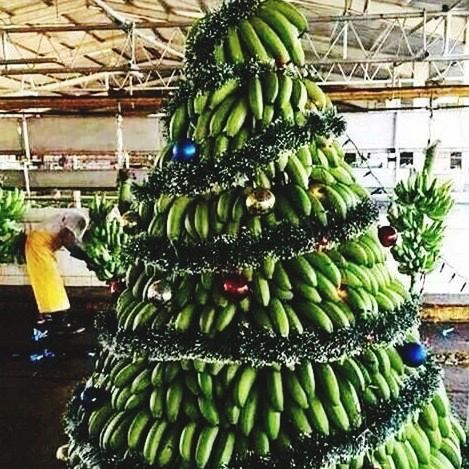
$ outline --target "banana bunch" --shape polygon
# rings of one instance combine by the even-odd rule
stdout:
[[[406,180],[400,181],[395,188],[395,193],[396,197],[400,202],[408,205],[413,204],[417,210],[424,213],[433,220],[441,220],[445,218],[451,209],[454,203],[451,193],[452,189],[452,182],[439,183],[437,178],[432,176],[426,172],[422,171],[413,174]]]
[[[302,146],[296,153],[288,155],[285,165],[278,168],[284,171],[289,183],[276,191],[276,204],[274,208],[274,214],[278,220],[287,219],[293,224],[298,225],[302,219],[310,217],[326,228],[332,219],[345,219],[349,211],[355,208],[359,202],[368,197],[368,193],[356,183],[350,167],[344,162],[342,150],[337,142],[318,138],[312,144]]]
[[[85,250],[89,257],[91,262],[89,266],[96,274],[99,280],[105,281],[115,279],[123,278],[125,273],[122,268],[119,258],[121,250],[127,239],[127,235],[123,231],[120,221],[116,219],[108,220],[108,216],[113,208],[113,204],[103,196],[95,195],[90,204],[89,209],[90,224],[85,236]]]
[[[101,223],[107,217],[114,207],[113,201],[108,199],[105,195],[101,195],[95,194],[91,200],[89,207],[89,218],[91,224],[97,224]]]
[[[392,248],[391,252],[398,263],[400,272],[409,275],[414,279],[418,273],[422,275],[433,270],[438,262],[446,228],[445,219],[454,203],[451,193],[451,183],[438,184],[437,178],[433,177],[425,170],[411,175],[408,180],[399,182],[395,189],[395,197],[388,211],[388,218],[390,222],[399,232],[401,236],[399,242]]]
[[[303,14],[290,4],[281,0],[269,0],[261,4],[255,15],[248,19],[242,20],[238,26],[229,28],[227,38],[215,49],[215,58],[218,63],[230,63],[237,64],[246,62],[251,58],[261,62],[268,63],[274,61],[279,65],[284,65],[291,62],[302,67],[306,61],[299,36],[307,30],[307,21]]]
[[[17,188],[12,190],[4,189],[0,187],[0,219],[7,218],[17,221],[22,221],[26,207],[25,197],[25,193]]]
[[[24,238],[25,236],[22,222],[27,206],[25,199],[25,193],[17,188],[13,190],[8,190],[0,187],[0,263],[20,263],[24,262]]]
[[[237,303],[224,296],[216,274],[188,275],[178,277],[172,284],[171,308],[157,309],[152,303],[148,293],[154,283],[161,280],[161,274],[148,265],[136,263],[127,270],[127,289],[120,297],[116,309],[119,326],[125,330],[135,331],[147,328],[159,329],[171,323],[177,331],[182,332],[197,330],[206,335],[213,336],[236,324],[242,319],[247,319],[258,327],[284,337],[312,328],[328,332],[353,326],[358,316],[375,315],[379,312],[398,310],[410,296],[400,281],[391,277],[384,263],[385,255],[376,238],[376,234],[371,230],[358,239],[346,243],[334,250],[322,250],[284,261],[268,257],[264,259],[260,268],[255,271],[247,269],[243,273],[252,286],[252,294]]]
[[[231,216],[228,212],[228,196],[233,199],[239,194],[238,211],[244,212],[245,197],[235,191],[228,193],[222,193],[211,198],[204,196],[192,198],[184,196],[176,198],[163,195],[159,197],[155,203],[153,216],[147,230],[148,235],[157,238],[166,238],[172,241],[178,241],[194,242],[207,240],[209,237],[226,231],[231,221]]]
[[[133,265],[128,269],[126,279],[127,288],[119,297],[116,308],[116,312],[119,328],[134,332],[147,329],[158,330],[170,324],[179,332],[183,332],[197,330],[202,333],[211,336],[223,331],[239,319],[238,312],[248,311],[250,303],[248,298],[238,303],[231,302],[221,291],[220,287],[215,281],[214,274],[209,273],[200,275],[178,277],[171,286],[171,308],[157,308],[151,296],[156,284],[160,283],[164,284],[161,273],[157,271],[150,265],[144,266],[139,263]]]
[[[153,303],[150,294],[151,288],[160,285],[162,278],[159,272],[151,266],[138,262],[129,267],[125,275],[125,280],[127,288],[122,292],[117,301],[115,310],[119,328],[131,332],[143,331],[148,329],[157,330],[166,325],[170,318],[171,314],[167,308],[157,308]]]
[[[417,468],[422,467],[431,467],[437,469],[462,468],[461,445],[465,440],[465,434],[459,422],[450,414],[448,398],[442,388],[429,404],[425,405],[418,417],[417,421],[410,421],[400,430],[396,436],[390,439],[384,444],[374,451],[371,462],[385,466]]]
[[[86,417],[89,437],[99,443],[100,447],[121,456],[128,450],[138,453],[149,464],[158,467],[177,464],[192,467],[218,467],[229,463],[234,454],[243,455],[249,450],[265,456],[272,450],[289,448],[298,437],[318,433],[325,435],[347,432],[362,425],[362,410],[365,405],[378,405],[382,401],[398,398],[408,372],[395,347],[370,350],[359,356],[328,364],[314,364],[307,362],[289,368],[278,365],[259,369],[247,365],[214,363],[186,360],[179,362],[150,362],[144,357],[123,360],[110,355],[100,355],[97,365],[98,377],[111,396],[109,401]],[[366,459],[383,464],[391,459],[409,463],[409,467],[418,467],[428,461],[450,459],[452,466],[434,466],[458,468],[458,448],[464,434],[450,413],[448,400],[443,390],[439,390],[431,402],[423,408],[416,421],[411,421],[393,438],[369,454],[348,462],[353,467],[362,467]]]
[[[399,279],[393,279],[385,265],[385,254],[372,229],[359,238],[342,244],[335,249],[315,251],[287,261],[266,259],[260,269],[252,274],[252,304],[250,320],[270,333],[286,337],[293,333],[302,334],[307,327],[330,333],[336,330],[353,326],[357,317],[372,315],[376,316],[379,312],[394,311],[401,307],[405,301],[409,299],[409,293]]]
[[[246,298],[238,303],[232,302],[224,295],[216,281],[215,275],[211,273],[205,273],[199,276],[187,276],[182,278],[178,288],[175,289],[175,295],[173,305],[176,309],[176,315],[174,321],[174,326],[177,331],[184,332],[191,330],[197,330],[204,334],[212,336],[223,331],[238,322],[240,314],[249,310],[250,303],[250,299]]]
[[[417,420],[409,421],[396,435],[374,451],[368,462],[385,466],[417,468],[428,465],[437,468],[461,468],[460,444],[465,440],[465,435],[459,423],[450,413],[450,405],[443,387],[441,387],[430,403],[424,406],[419,415]],[[386,349],[371,349],[350,363],[349,358],[342,364],[350,380],[355,386],[358,392],[362,391],[363,401],[369,405],[379,405],[380,400],[396,399],[399,394],[399,390],[405,383],[405,368],[397,351],[393,346]]]
[[[337,153],[335,149],[337,145],[328,145],[329,151],[325,150],[331,160],[330,164],[321,149],[314,144],[301,147],[296,154],[282,156],[277,165],[277,169],[281,170],[288,179],[288,184],[272,186],[272,180],[275,169],[268,171],[259,170],[256,179],[256,185],[268,189],[273,189],[275,193],[275,204],[272,211],[261,216],[249,213],[245,203],[251,189],[232,189],[209,195],[173,197],[162,195],[156,201],[153,207],[148,202],[140,204],[139,211],[142,226],[147,227],[147,233],[152,237],[192,243],[204,241],[217,234],[237,235],[242,227],[247,227],[255,236],[260,236],[264,229],[273,227],[279,222],[285,219],[295,225],[300,225],[303,220],[310,218],[326,228],[333,219],[343,219],[364,199],[368,197],[367,192],[356,183],[350,168]]]
[[[296,122],[299,126],[303,123],[306,110],[324,106],[325,95],[314,82],[291,76],[286,72],[268,71],[259,75],[254,75],[244,87],[235,79],[229,79],[219,88],[212,92],[202,92],[186,103],[181,104],[172,115],[169,125],[169,134],[171,141],[187,136],[200,143],[200,153],[202,157],[212,159],[223,157],[223,153],[241,148],[251,136],[253,131],[263,129],[276,119],[281,118],[288,122]],[[170,145],[161,154],[157,163],[161,165],[170,158]]]

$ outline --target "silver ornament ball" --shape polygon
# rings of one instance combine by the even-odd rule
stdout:
[[[168,282],[161,280],[157,280],[151,284],[148,288],[147,295],[147,299],[154,302],[166,303],[171,299],[172,295],[171,287]]]
[[[251,214],[260,215],[268,213],[274,207],[275,201],[275,196],[269,189],[263,188],[254,188],[248,195],[246,199],[246,206],[248,210]]]
[[[135,234],[138,230],[139,219],[138,214],[132,211],[127,211],[122,215],[121,222],[123,229],[123,231],[127,234]]]

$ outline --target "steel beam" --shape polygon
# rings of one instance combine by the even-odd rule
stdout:
[[[172,66],[154,65],[137,65],[137,68],[132,68],[128,65],[114,66],[90,67],[59,67],[25,68],[21,68],[4,70],[0,70],[0,76],[25,75],[46,75],[69,74],[83,74],[112,73],[149,72],[153,71],[164,72],[171,72],[178,69],[180,67]]]
[[[449,96],[462,97],[469,97],[469,85],[437,85],[435,86],[396,87],[368,88],[352,88],[330,89],[326,86],[322,87],[328,94],[332,101],[382,101],[392,99],[436,98]]]
[[[151,64],[147,65],[142,65],[136,64],[136,68],[132,68],[128,65],[114,66],[90,67],[62,67],[20,68],[4,70],[0,70],[0,76],[27,75],[37,75],[76,74],[91,74],[107,72],[112,73],[151,72],[171,72],[181,70],[183,66],[173,66]],[[424,62],[428,63],[435,62],[462,62],[469,61],[469,55],[462,54],[456,55],[423,57],[425,56],[397,56],[377,58],[352,59],[328,58],[312,60],[308,61],[307,65],[312,66],[317,66],[375,64],[389,64],[400,65],[406,63],[411,63]],[[21,63],[25,63],[24,59]],[[3,61],[0,61],[1,66]],[[50,62],[53,60],[46,60]]]
[[[102,0],[91,0],[111,21],[122,29],[132,35],[132,37],[136,36],[145,42],[159,49],[169,52],[173,55],[180,58],[184,58],[184,54],[170,47],[169,45],[157,40],[155,37],[149,36],[135,27],[134,22],[123,14],[116,11]]]
[[[29,97],[0,97],[0,110],[5,111],[19,111],[27,109],[75,110],[112,109],[114,113],[118,110],[119,104],[122,110],[138,108],[153,110],[158,109],[162,103],[162,97],[146,97],[142,96],[138,97],[111,97],[103,96],[69,97],[42,97],[33,96]]]
[[[114,97],[102,96],[60,97],[55,96],[47,97],[32,96],[28,97],[0,97],[0,110],[13,112],[28,109],[73,110],[82,110],[87,111],[103,109],[111,109],[114,113],[119,107],[123,110],[154,112],[161,108],[165,96],[134,96]],[[328,94],[333,101],[360,101],[373,100],[382,101],[390,99],[435,98],[447,96],[469,97],[469,85],[450,85],[428,86],[397,87],[361,88],[356,87],[344,88],[333,87],[325,85],[321,87]]]
[[[412,12],[352,15],[324,15],[308,18],[309,24],[333,22],[337,21],[346,22],[361,22],[381,20],[406,19],[418,19],[420,18],[428,20],[448,16],[448,14],[455,18],[469,18],[469,11],[433,12]],[[50,33],[61,32],[88,31],[122,30],[122,25],[111,23],[99,23],[67,24],[41,24],[24,26],[20,25],[0,25],[0,33],[4,32],[12,34]],[[193,21],[135,21],[135,29],[151,29],[188,28],[193,25]]]

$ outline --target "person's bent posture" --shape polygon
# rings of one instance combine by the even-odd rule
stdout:
[[[38,325],[46,324],[49,331],[56,334],[82,332],[85,328],[72,327],[68,320],[67,312],[70,308],[70,304],[63,280],[60,274],[55,252],[63,247],[69,250],[73,256],[86,261],[87,256],[80,246],[82,238],[88,223],[86,217],[76,209],[65,209],[38,225],[27,235],[25,247],[26,266],[33,290],[39,313]]]

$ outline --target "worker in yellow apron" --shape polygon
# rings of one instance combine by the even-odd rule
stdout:
[[[82,238],[88,223],[87,218],[79,211],[75,209],[64,209],[45,221],[34,227],[26,237],[25,248],[26,265],[39,313],[39,317],[37,321],[38,326],[45,326],[48,332],[60,334],[65,333],[81,333],[85,328],[72,326],[67,313],[70,308],[70,304],[63,280],[60,273],[55,253],[62,248],[68,249],[73,256],[86,261],[87,257],[81,246]]]

